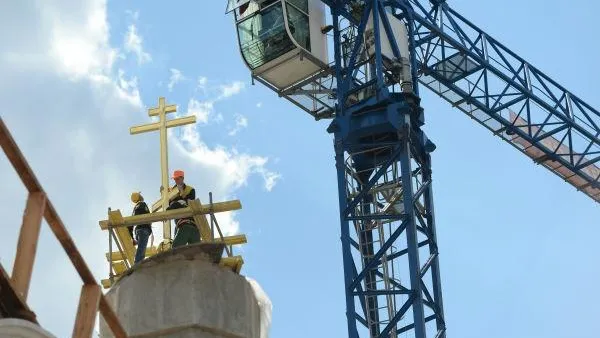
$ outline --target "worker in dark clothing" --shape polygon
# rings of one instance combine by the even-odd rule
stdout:
[[[195,189],[191,186],[184,184],[184,172],[181,170],[175,170],[172,176],[173,180],[175,181],[175,185],[169,190],[177,190],[177,194],[169,200],[169,204],[174,201],[181,200],[190,201],[195,200]]]
[[[172,246],[174,248],[184,245],[196,243],[200,242],[200,234],[198,229],[192,217],[186,217],[188,218],[175,219],[176,228],[175,237],[173,241]],[[188,205],[186,200],[182,199],[178,199],[171,202],[167,210],[171,210],[175,209],[186,208]]]
[[[174,170],[172,177],[176,184],[170,189],[171,191],[176,190],[178,193],[169,200],[169,206],[167,210],[180,208],[184,208],[188,206],[188,202],[196,199],[195,194],[195,189],[191,186],[184,184],[184,172],[181,170]],[[175,220],[176,225],[175,232],[175,237],[173,243],[173,248],[186,244],[189,244],[199,242],[200,238],[198,229],[192,218],[187,218],[183,219],[179,219]]]
[[[169,188],[170,193],[174,191],[178,192],[174,195],[170,194],[169,205],[175,201],[185,201],[187,207],[187,202],[191,201],[195,199],[195,189],[192,187],[184,183],[184,172],[181,170],[174,170],[172,177],[175,182],[174,186]],[[177,226],[175,229],[175,236],[176,236],[178,228]]]
[[[148,242],[148,239],[152,233],[151,224],[140,224],[135,227],[135,241],[137,241],[137,248],[135,256],[135,263],[137,263],[145,258],[145,254]],[[144,201],[143,196],[139,192],[135,192],[131,194],[131,201],[135,204],[132,215],[139,215],[151,213],[147,205]],[[133,230],[133,226],[128,228],[131,234]]]

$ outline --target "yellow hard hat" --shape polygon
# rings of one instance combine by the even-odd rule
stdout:
[[[134,204],[135,203],[139,202],[142,198],[140,192],[133,192],[131,195],[131,200]]]

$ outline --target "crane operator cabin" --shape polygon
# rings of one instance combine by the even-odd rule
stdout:
[[[281,90],[327,67],[327,46],[326,35],[320,31],[325,25],[325,9],[321,1],[293,0],[289,1],[271,0],[263,1],[241,1],[235,5],[235,17],[240,48],[243,60],[255,76],[261,77],[276,88]]]
[[[326,6],[321,0],[229,0],[227,12],[234,11],[239,44],[243,60],[254,76],[265,81],[280,92],[329,68],[327,40]],[[408,33],[405,24],[390,13],[386,13],[399,48],[401,57],[399,61],[394,57],[392,47],[384,30],[381,45],[385,68],[401,69],[399,81],[403,91],[412,91],[409,57]],[[373,58],[375,54],[374,32],[371,15],[367,23],[364,39],[368,46],[366,58]],[[365,99],[365,91],[356,94],[355,99]],[[345,50],[344,56],[349,57],[351,50]]]

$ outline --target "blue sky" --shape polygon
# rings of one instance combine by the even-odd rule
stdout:
[[[274,303],[271,337],[343,337],[346,332],[336,180],[331,136],[325,132],[327,122],[314,120],[261,85],[251,86],[248,71],[240,58],[232,18],[224,14],[225,1],[199,1],[168,4],[163,1],[56,1],[0,5],[0,74],[9,81],[0,81],[0,98],[7,109],[0,111],[99,280],[108,274],[102,255],[107,249],[107,238],[96,226],[109,206],[130,212],[129,192],[140,189],[152,201],[158,196],[159,176],[157,135],[128,136],[128,126],[148,122],[144,109],[156,105],[159,95],[178,105],[181,114],[195,113],[201,122],[194,128],[172,133],[170,167],[189,171],[188,179],[201,198],[213,190],[217,199],[240,198],[244,208],[234,216],[221,218],[226,228],[247,234],[250,242],[244,246],[244,273],[258,281]],[[423,88],[421,101],[426,113],[426,131],[438,148],[433,154],[434,193],[448,337],[536,337],[563,338],[593,337],[600,294],[594,290],[600,280],[597,247],[599,210],[595,202],[500,140]],[[600,107],[597,88],[600,22],[593,16],[600,6],[592,1],[505,0],[501,4],[467,0],[448,1],[453,8],[594,107]],[[48,230],[44,229],[29,300],[43,325],[60,337],[70,336],[80,283]],[[0,261],[7,270],[11,268],[25,194],[6,160],[1,160],[0,212],[7,217],[0,240]]]

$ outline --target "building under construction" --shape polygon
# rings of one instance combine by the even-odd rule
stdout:
[[[2,119],[0,119],[0,145],[29,193],[23,217],[13,269],[10,275],[0,264],[0,338],[48,338],[54,336],[39,326],[34,310],[28,307],[27,300],[41,225],[44,218],[82,279],[81,294],[72,337],[92,337],[98,312],[100,313],[100,337],[200,337],[204,338],[231,337],[267,337],[271,313],[270,301],[257,282],[242,275],[243,257],[234,253],[234,247],[246,243],[246,235],[224,236],[214,214],[242,209],[240,201],[212,202],[212,194],[209,203],[203,204],[196,198],[185,208],[167,210],[161,202],[168,201],[169,194],[176,194],[175,190],[162,189],[164,197],[152,205],[152,212],[148,214],[124,217],[119,210],[108,210],[107,219],[98,221],[98,226],[107,233],[108,250],[106,257],[109,273],[106,279],[96,280],[60,218]],[[149,245],[142,261],[134,264],[135,248],[128,227],[155,222],[163,222],[163,241],[156,246]],[[201,237],[199,243],[172,248],[170,220],[192,217]],[[185,118],[166,121],[165,112],[175,112],[174,106],[166,106],[162,97],[158,107],[149,110],[149,115],[158,114],[163,122],[131,128],[132,135],[141,130],[157,130],[166,137],[166,128],[176,125],[182,120],[192,124],[196,119]],[[161,156],[163,175],[167,172],[167,139],[161,137]],[[103,295],[102,288],[110,290]]]

